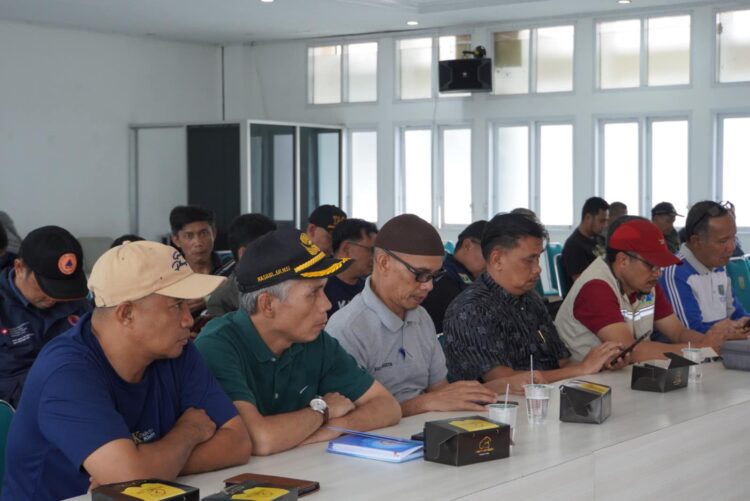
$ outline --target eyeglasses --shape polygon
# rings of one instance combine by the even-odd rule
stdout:
[[[718,217],[725,215],[727,212],[734,213],[734,206],[732,202],[728,201],[722,202],[713,202],[713,205],[709,206],[688,228],[686,225],[686,235],[688,238],[695,233],[695,230],[704,219]]]
[[[632,253],[626,253],[629,257],[638,261],[639,261],[645,265],[653,273],[659,271],[661,271],[661,267],[653,264],[646,260]]]
[[[392,252],[384,248],[383,251],[405,266],[408,271],[415,275],[415,280],[420,283],[426,283],[432,281],[437,282],[445,274],[446,270],[441,268],[440,270],[433,272],[424,270],[420,270],[415,268]]]
[[[374,249],[374,246],[366,246],[350,240],[347,240],[350,244],[360,248],[364,249],[369,253],[373,253]]]

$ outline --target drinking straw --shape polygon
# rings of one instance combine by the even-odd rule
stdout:
[[[530,355],[530,359],[531,377],[531,383],[533,386],[534,382],[534,370],[533,359],[533,355],[534,354]]]
[[[505,407],[507,408],[508,401],[509,397],[509,384],[506,384],[505,401]]]

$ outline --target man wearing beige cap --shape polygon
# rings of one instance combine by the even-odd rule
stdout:
[[[209,294],[224,278],[195,274],[177,250],[158,243],[143,241],[121,245],[106,252],[95,264],[88,284],[95,297],[96,309],[81,318],[74,328],[52,340],[38,357],[27,378],[25,393],[10,429],[7,453],[14,461],[8,462],[2,493],[2,500],[56,500],[82,495],[93,485],[153,477],[164,479],[246,463],[252,450],[249,436],[231,401],[223,392],[195,348],[189,342],[189,328],[194,323],[185,301]]]
[[[429,223],[412,214],[404,214],[393,218],[386,223],[376,237],[373,273],[367,280],[362,292],[347,305],[332,316],[326,328],[359,363],[388,389],[400,403],[405,416],[431,411],[486,410],[481,403],[495,402],[496,394],[476,381],[462,381],[449,384],[444,354],[437,338],[434,324],[426,310],[420,306],[433,287],[433,281],[443,276],[443,246],[439,234]]]

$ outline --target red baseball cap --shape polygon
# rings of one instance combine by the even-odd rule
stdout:
[[[608,245],[613,250],[636,253],[645,260],[657,266],[664,267],[677,264],[681,264],[681,260],[668,250],[663,233],[651,221],[640,219],[635,219],[620,225],[611,236]]]

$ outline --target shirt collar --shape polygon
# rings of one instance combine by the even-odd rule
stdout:
[[[680,245],[679,255],[681,256],[700,274],[709,274],[712,270],[707,267],[697,259],[688,246],[684,243]]]
[[[514,305],[520,302],[526,295],[516,296],[507,291],[491,277],[489,273],[485,272],[480,276],[483,283],[493,295],[503,302]]]
[[[28,308],[31,304],[25,297],[17,288],[14,282],[15,276],[15,269],[12,267],[10,267],[7,274],[7,278],[10,290],[13,292],[24,307]]]
[[[471,277],[472,275],[468,270],[455,256],[451,254],[446,254],[444,261],[444,267],[447,269],[453,269],[457,273],[465,273]]]
[[[294,343],[278,357],[273,353],[263,340],[246,312],[241,309],[234,312],[232,321],[242,333],[248,347],[257,360],[262,363],[277,360],[289,356],[294,356],[302,347],[300,344]]]
[[[362,293],[364,304],[376,314],[383,325],[391,332],[395,332],[404,327],[407,323],[414,322],[418,320],[417,310],[407,310],[403,321],[385,305],[385,304],[375,293],[371,287],[371,277],[367,277]]]

